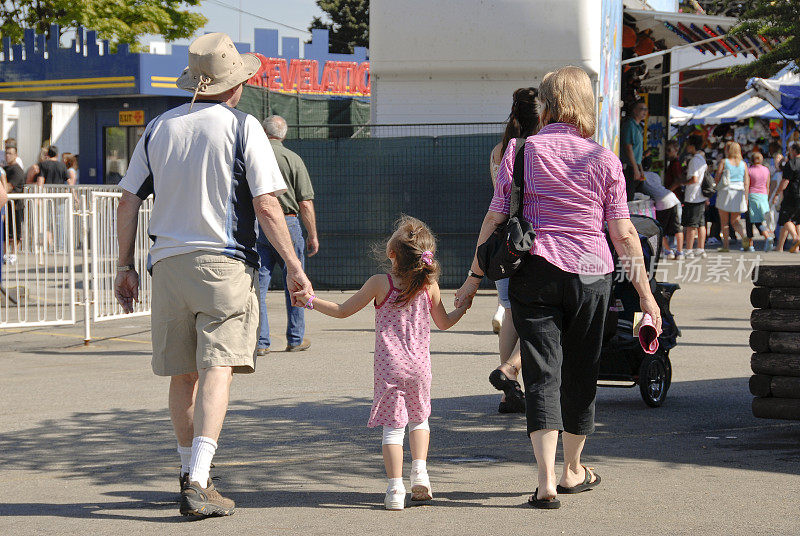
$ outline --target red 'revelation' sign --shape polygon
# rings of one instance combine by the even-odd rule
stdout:
[[[350,96],[369,96],[371,87],[369,71],[369,61],[364,63],[332,61],[325,62],[321,79],[319,75],[319,64],[318,60],[294,59],[287,65],[287,60],[280,58],[268,58],[260,54],[254,54],[260,59],[262,66],[256,74],[248,80],[248,84],[267,88],[272,91],[311,94]]]

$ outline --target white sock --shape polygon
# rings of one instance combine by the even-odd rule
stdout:
[[[189,470],[191,462],[192,447],[184,447],[179,444],[177,448],[177,452],[179,453],[181,461],[181,475],[189,473]]]
[[[189,472],[189,480],[197,483],[206,488],[209,478],[210,466],[218,444],[213,440],[207,437],[198,436],[193,439],[191,450],[191,462]]]
[[[402,477],[400,478],[388,478],[388,486],[387,491],[396,490],[405,490]]]
[[[426,460],[419,459],[421,460],[412,460],[412,466],[411,468],[412,472],[423,473],[427,472],[426,464]]]

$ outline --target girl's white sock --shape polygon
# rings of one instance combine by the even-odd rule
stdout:
[[[205,488],[208,484],[211,463],[217,447],[217,443],[210,438],[202,436],[198,436],[193,439],[191,462],[189,473],[190,473],[190,481],[196,482]]]
[[[179,444],[177,450],[180,456],[181,462],[181,475],[189,473],[191,460],[192,448],[191,446],[187,447],[184,447]]]
[[[388,478],[388,486],[387,491],[405,489],[404,486],[402,477],[400,478]]]
[[[420,460],[412,460],[412,466],[411,468],[412,472],[423,473],[427,472],[426,464],[426,460],[418,459]]]

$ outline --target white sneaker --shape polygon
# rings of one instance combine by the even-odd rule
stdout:
[[[502,305],[498,305],[497,311],[492,319],[492,327],[494,333],[499,333],[501,328],[505,312],[505,309]]]
[[[694,253],[695,256],[703,258],[707,258],[707,254],[704,249],[696,249]]]
[[[690,250],[688,250],[687,252],[686,250],[685,257],[687,259],[693,259],[695,256],[694,251]]]
[[[406,492],[405,488],[393,488],[386,492],[384,503],[387,510],[403,510],[405,506]]]
[[[410,476],[411,490],[412,494],[411,499],[413,501],[428,501],[432,500],[432,489],[427,471],[423,472],[412,471]]]

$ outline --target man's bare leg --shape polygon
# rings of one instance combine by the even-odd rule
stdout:
[[[228,406],[230,385],[232,380],[232,367],[210,367],[199,371],[198,386],[195,403],[193,427],[194,431],[194,438],[192,442],[192,458],[189,479],[203,486],[207,484],[212,459],[217,447],[217,442],[224,420]]]

